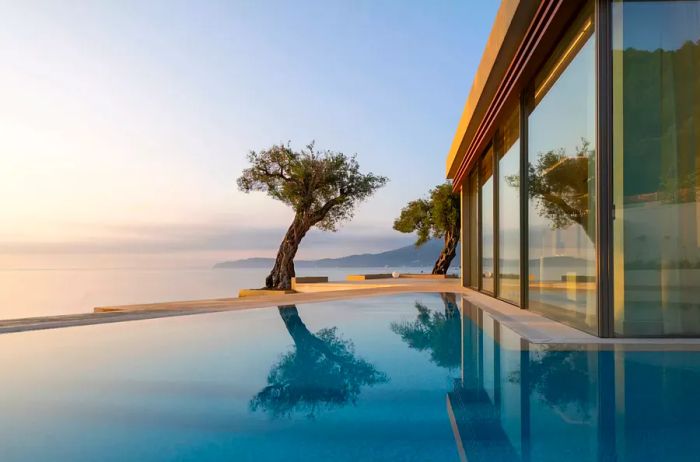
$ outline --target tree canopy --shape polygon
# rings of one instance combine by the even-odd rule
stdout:
[[[414,302],[417,313],[416,320],[411,322],[391,323],[391,330],[402,338],[410,348],[420,351],[429,351],[432,362],[441,367],[452,369],[459,368],[461,359],[461,321],[454,294],[441,294],[444,305],[444,312],[430,310],[427,306],[419,302]]]
[[[590,359],[588,353],[584,351],[562,351],[550,348],[533,354],[529,359],[524,380],[520,372],[512,373],[508,379],[512,383],[519,383],[523,386],[527,386],[529,393],[535,392],[540,395],[545,403],[557,410],[562,415],[566,415],[570,420],[584,422],[591,418],[591,411],[595,406],[595,396],[591,394],[590,383]]]
[[[549,151],[539,154],[535,163],[530,163],[528,167],[528,194],[530,198],[536,200],[536,209],[538,214],[549,221],[553,229],[564,229],[575,223],[581,225],[589,236],[594,240],[594,229],[589,224],[590,202],[592,195],[596,192],[590,190],[593,181],[594,169],[591,168],[595,152],[590,147],[590,141],[583,139],[581,145],[576,148],[576,153],[572,156],[567,154],[564,148]],[[512,187],[518,188],[520,183],[518,175],[506,177],[507,184]]]
[[[420,246],[426,243],[430,238],[441,238],[445,241],[443,248],[432,270],[432,274],[446,274],[452,261],[456,254],[456,250],[460,237],[461,224],[460,209],[460,196],[453,192],[451,183],[444,183],[432,189],[429,193],[429,199],[420,199],[409,202],[401,211],[400,215],[394,222],[393,228],[398,231],[406,233],[417,232],[416,246]]]
[[[249,168],[245,169],[237,181],[239,189],[244,192],[261,191],[293,208],[296,214],[306,219],[310,225],[325,230],[335,231],[339,223],[352,218],[355,206],[372,195],[377,189],[385,185],[388,178],[370,173],[364,174],[360,172],[356,156],[347,156],[343,153],[327,150],[317,151],[313,142],[300,151],[293,151],[289,144],[280,144],[259,152],[252,151],[248,154]]]
[[[273,418],[288,417],[298,413],[304,414],[309,418],[315,418],[319,410],[330,409],[356,403],[362,387],[385,383],[389,380],[387,375],[377,370],[374,365],[356,356],[353,343],[339,336],[335,327],[322,329],[315,333],[311,333],[301,319],[296,306],[279,307],[279,312],[286,327],[294,342],[293,349],[284,354],[270,370],[265,387],[253,397],[249,404],[252,411],[261,410],[267,411]]]
[[[445,183],[434,188],[430,191],[428,199],[420,199],[409,202],[401,211],[400,216],[394,222],[394,230],[406,233],[416,232],[417,236],[416,245],[420,246],[432,238],[443,238],[445,234],[460,227],[460,198],[458,194],[453,193],[451,183]]]
[[[356,157],[329,150],[317,151],[312,143],[300,151],[294,151],[289,144],[274,145],[269,149],[257,152],[252,150],[248,156],[250,166],[243,171],[237,182],[239,189],[244,192],[261,191],[291,207],[295,212],[294,218],[280,245],[274,266],[264,282],[267,289],[291,289],[291,279],[295,276],[294,259],[302,240],[312,226],[322,230],[336,231],[340,223],[351,218],[358,203],[368,198],[379,188],[386,184],[388,178],[370,173],[364,174],[360,172]]]

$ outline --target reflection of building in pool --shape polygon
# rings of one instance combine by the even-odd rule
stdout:
[[[532,345],[476,307],[463,300],[462,311],[462,375],[447,396],[447,410],[461,458],[471,462],[500,460],[517,461],[588,461],[695,460],[700,450],[700,442],[695,435],[700,431],[700,404],[694,397],[700,386],[700,355],[694,352],[599,350],[594,347],[575,349]]]
[[[628,336],[700,336],[700,103],[700,0],[676,1],[616,0],[527,1],[502,1],[447,159],[447,175],[462,195],[462,285],[603,337]]]

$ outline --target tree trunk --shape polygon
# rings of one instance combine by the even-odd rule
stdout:
[[[297,354],[305,357],[309,357],[309,352],[313,350],[314,340],[318,339],[311,333],[301,319],[298,312],[296,305],[286,305],[284,306],[278,306],[278,310],[288,332],[293,340],[297,350]]]
[[[439,274],[443,275],[447,273],[450,265],[456,254],[456,249],[459,238],[458,232],[449,231],[445,234],[444,241],[444,246],[436,262],[432,271],[432,274]]]
[[[310,227],[303,218],[297,215],[288,230],[279,248],[274,267],[271,272],[267,277],[265,282],[266,288],[270,289],[291,290],[291,279],[295,276],[294,259],[301,241],[310,228]]]
[[[447,319],[451,319],[459,316],[459,308],[457,307],[456,294],[454,293],[440,293],[440,296],[443,301],[445,310],[445,315]]]
[[[340,360],[330,349],[328,344],[312,333],[303,322],[300,317],[296,305],[287,305],[283,306],[279,306],[278,310],[288,332],[292,338],[297,349],[297,353],[307,357],[314,351],[317,355],[321,354],[325,355],[328,359],[336,361],[340,364]]]

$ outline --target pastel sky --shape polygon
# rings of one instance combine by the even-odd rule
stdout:
[[[236,190],[235,180],[245,166],[245,153],[289,140],[297,148],[314,139],[318,147],[356,154],[363,169],[388,176],[391,183],[358,209],[354,220],[337,233],[312,232],[302,244],[300,258],[313,258],[385,250],[410,243],[413,237],[394,232],[390,226],[404,204],[444,180],[444,162],[499,2],[495,1],[188,1],[0,1],[0,268],[109,267],[140,266],[154,267],[205,266],[227,259],[273,255],[291,218],[291,212],[263,194],[244,195]]]

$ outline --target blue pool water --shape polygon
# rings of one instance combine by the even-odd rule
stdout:
[[[216,460],[261,461],[371,460],[574,461],[700,460],[700,352],[566,350],[531,346],[479,309],[451,294],[407,294],[393,296],[12,334],[0,335],[0,461],[211,461]]]

